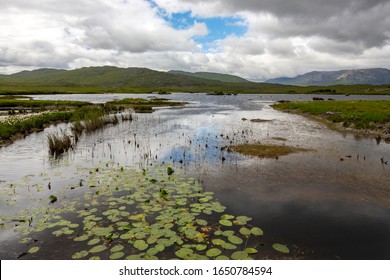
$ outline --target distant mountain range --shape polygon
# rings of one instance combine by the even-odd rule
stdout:
[[[110,66],[104,66],[100,67],[88,67],[72,70],[44,69],[40,69],[29,71],[24,71],[10,75],[0,75],[0,81],[15,82],[34,83],[64,85],[89,85],[109,87],[123,87],[127,88],[132,87],[139,88],[150,87],[175,87],[220,85],[228,83],[249,83],[251,82],[237,76],[224,74],[203,72],[195,73],[180,71],[173,71],[165,72],[153,70],[146,68],[122,68]]]
[[[369,84],[373,85],[390,84],[390,70],[383,68],[374,68],[370,69],[347,70],[333,71],[317,71],[311,72],[292,78],[284,77],[273,79],[267,80],[266,83],[270,83],[287,85],[308,86],[320,86],[343,85]]]

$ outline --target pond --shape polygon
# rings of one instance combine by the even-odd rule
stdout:
[[[175,93],[164,97],[189,103],[181,108],[160,108],[151,114],[134,114],[133,121],[123,121],[116,125],[82,136],[74,149],[56,160],[49,156],[47,145],[47,133],[70,129],[68,124],[53,126],[0,149],[0,258],[7,259],[134,258],[196,258],[207,257],[295,259],[390,259],[390,165],[384,163],[390,160],[390,145],[368,138],[359,138],[351,134],[329,130],[326,126],[303,117],[273,110],[270,105],[279,100],[311,100],[313,95],[247,95],[213,96],[202,94]],[[253,143],[285,145],[301,148],[307,151],[269,159],[244,156],[230,151],[225,147],[245,143]],[[96,103],[136,96],[131,94],[66,95],[34,96],[35,99],[52,99],[90,101]],[[336,96],[332,99],[390,99],[385,96]],[[163,233],[155,237],[150,232],[163,229]],[[156,94],[143,94],[135,97],[150,98]],[[131,244],[132,250],[123,249],[127,243]],[[285,254],[283,245],[287,245],[289,253]],[[90,230],[84,240],[85,227]],[[160,223],[173,218],[174,222]],[[256,119],[266,120],[260,122],[250,121]],[[237,249],[225,249],[234,245]]]

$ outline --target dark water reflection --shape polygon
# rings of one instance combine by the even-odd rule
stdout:
[[[390,144],[378,143],[374,139],[358,138],[350,134],[343,134],[327,129],[324,125],[310,121],[302,117],[274,111],[269,105],[279,99],[310,100],[311,95],[272,95],[208,96],[204,94],[173,94],[167,98],[191,102],[185,108],[162,108],[151,114],[137,114],[134,122],[123,122],[116,126],[82,137],[76,149],[57,162],[50,159],[47,153],[46,135],[51,131],[67,129],[67,125],[52,127],[41,133],[34,134],[0,150],[0,184],[20,183],[23,176],[32,175],[28,184],[36,183],[45,186],[50,182],[53,189],[26,190],[20,194],[20,200],[13,206],[1,206],[2,215],[8,215],[27,206],[39,205],[39,198],[47,197],[48,193],[59,192],[65,185],[78,182],[84,174],[80,174],[79,166],[90,167],[101,162],[114,161],[122,165],[134,166],[148,164],[152,162],[170,163],[199,179],[208,191],[213,191],[222,204],[228,207],[231,214],[252,216],[256,225],[262,227],[266,233],[266,242],[281,241],[291,246],[296,257],[312,259],[390,259],[390,166],[383,164],[380,159],[390,160]],[[226,152],[225,145],[253,142],[289,145],[311,149],[307,152],[282,157],[277,160],[252,158]],[[99,102],[123,98],[124,95],[58,95],[54,96],[36,96],[37,99],[54,99],[85,100]],[[1,232],[0,241],[3,247],[12,248],[10,232]],[[335,99],[374,99],[390,97],[360,96],[331,96]],[[248,120],[257,118],[270,121],[262,123],[253,123]]]

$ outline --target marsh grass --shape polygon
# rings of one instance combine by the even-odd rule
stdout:
[[[48,141],[49,153],[52,155],[57,156],[64,153],[65,152],[72,148],[72,141],[71,137],[67,134],[66,133],[62,133],[62,135],[54,134],[49,134],[48,137]]]
[[[319,116],[335,123],[342,123],[344,127],[349,127],[351,126],[358,129],[373,129],[378,125],[390,123],[390,101],[380,100],[371,101],[363,100],[358,101],[341,101],[297,102],[280,103],[273,105],[273,108],[281,110],[291,110],[303,113],[307,113],[314,116]]]
[[[273,145],[251,144],[239,144],[241,145],[231,146],[229,148],[230,151],[234,151],[238,153],[250,156],[254,156],[262,158],[276,158],[287,155],[293,153],[302,152],[307,150],[300,148],[293,147],[282,145]]]

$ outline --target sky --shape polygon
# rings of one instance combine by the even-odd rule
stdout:
[[[260,81],[283,76],[291,77],[308,72],[381,67],[390,69],[390,0],[196,0],[0,0],[0,74],[9,74],[24,70],[43,68],[73,69],[82,67],[110,65],[121,67],[145,67],[162,71],[174,70],[218,72],[238,75],[253,81]]]

